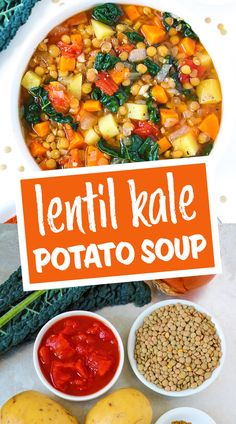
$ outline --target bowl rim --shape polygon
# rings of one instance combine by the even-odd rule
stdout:
[[[29,40],[25,40],[14,80],[12,85],[11,102],[12,115],[15,119],[14,130],[18,147],[23,155],[26,164],[32,170],[40,172],[41,170],[34,160],[30,153],[25,141],[20,120],[19,109],[20,82],[25,68],[38,43],[47,35],[50,30],[71,16],[84,10],[88,10],[101,3],[99,0],[87,0],[87,2],[83,1],[79,4],[72,1],[55,10],[55,14],[41,21],[39,28],[37,26],[37,31],[33,33]],[[231,93],[229,89],[226,89],[227,82],[222,69],[219,69],[219,61],[215,53],[210,46],[208,42],[208,38],[203,31],[201,32],[200,39],[213,60],[221,86],[222,94],[222,109],[220,129],[212,151],[210,155],[205,157],[214,169],[221,157],[222,150],[225,150],[232,134],[232,122],[230,119],[229,108],[231,104],[230,97]],[[159,0],[157,10],[171,10],[171,13],[179,15],[193,26],[198,34],[200,31],[197,25],[200,25],[200,19],[192,12],[190,6],[187,10],[184,2],[176,5],[174,0]],[[117,4],[136,4],[144,6],[153,7],[151,0],[112,0]],[[195,25],[193,22],[195,19]]]
[[[183,414],[187,412],[191,413],[198,412],[196,413],[201,413],[204,417],[205,418],[209,419],[209,424],[216,424],[216,423],[206,412],[201,410],[197,408],[189,407],[178,407],[168,411],[159,417],[159,419],[153,424],[163,424],[163,421],[161,420],[172,419],[177,419],[170,414],[175,413],[176,413],[178,414],[179,412],[184,413]]]
[[[142,383],[150,389],[155,392],[165,396],[172,397],[185,397],[197,394],[204,390],[214,382],[219,375],[222,369],[225,360],[226,352],[226,347],[225,338],[221,327],[216,319],[206,309],[199,305],[193,302],[187,300],[181,299],[170,299],[155,303],[142,312],[136,319],[133,324],[129,332],[127,348],[129,361],[132,369],[135,374]],[[168,392],[152,383],[147,381],[139,371],[134,356],[135,334],[137,329],[142,325],[144,318],[151,314],[155,310],[168,305],[172,305],[174,304],[179,304],[192,306],[200,312],[207,314],[215,325],[217,334],[219,336],[221,343],[222,356],[221,357],[219,366],[214,370],[210,378],[204,381],[201,385],[194,389],[188,389],[178,392]]]
[[[123,368],[124,362],[124,348],[122,340],[120,334],[111,322],[105,318],[96,313],[84,310],[74,310],[59,314],[54,317],[47,322],[41,329],[37,335],[34,343],[33,350],[33,361],[35,370],[42,384],[50,391],[54,394],[66,400],[75,401],[88,401],[96,398],[102,395],[108,391],[115,384],[119,377]],[[41,370],[38,358],[38,349],[42,339],[49,328],[54,324],[64,318],[72,317],[75,316],[86,316],[94,318],[100,321],[108,327],[113,333],[117,340],[120,354],[118,367],[113,377],[108,384],[98,391],[89,395],[79,396],[75,396],[64,393],[58,390],[52,386],[44,376]]]

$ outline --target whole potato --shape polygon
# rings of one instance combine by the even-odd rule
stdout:
[[[89,412],[84,423],[87,424],[151,424],[152,418],[152,409],[149,400],[139,391],[132,388],[124,388],[114,392],[97,402]]]
[[[58,403],[54,401],[44,394],[36,391],[25,391],[14,396],[3,405],[0,411],[0,423],[3,424],[70,424],[78,424],[78,420],[74,417]]]

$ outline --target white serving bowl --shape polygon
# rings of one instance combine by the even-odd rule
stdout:
[[[36,372],[43,385],[49,390],[56,395],[64,399],[72,401],[88,401],[96,398],[102,395],[108,391],[115,384],[119,377],[121,373],[123,367],[124,361],[124,349],[122,341],[120,336],[118,332],[114,326],[106,319],[99,315],[88,311],[73,311],[67,312],[60,314],[53,318],[44,325],[38,334],[35,341],[33,351],[33,361]],[[63,393],[52,386],[44,376],[41,369],[39,362],[38,355],[38,351],[41,341],[45,334],[54,324],[62,319],[76,316],[85,316],[97,319],[109,328],[113,333],[118,343],[120,357],[118,366],[116,371],[113,377],[109,383],[104,387],[98,391],[89,395],[83,396],[75,396]]]
[[[155,424],[169,424],[173,421],[183,421],[190,422],[194,424],[216,424],[215,422],[209,415],[202,411],[198,409],[187,407],[179,407],[181,408],[176,408],[167,412],[158,419]]]
[[[32,26],[30,36],[25,39],[21,49],[18,65],[16,66],[14,79],[11,92],[11,113],[15,139],[18,146],[25,159],[25,163],[28,169],[40,171],[40,169],[32,157],[25,143],[19,118],[19,102],[20,84],[22,76],[29,61],[35,49],[41,40],[47,35],[49,31],[69,17],[84,10],[87,10],[101,3],[101,1],[93,0],[83,0],[79,3],[75,0],[71,0],[62,4],[61,7],[54,7],[53,14],[49,13],[45,10],[35,26]],[[219,133],[213,149],[209,157],[210,163],[215,167],[232,136],[233,130],[232,101],[232,84],[226,73],[226,69],[222,60],[218,44],[213,36],[210,36],[203,19],[199,18],[193,3],[183,1],[169,0],[159,0],[155,4],[156,8],[163,11],[168,11],[181,17],[191,24],[193,28],[199,36],[212,58],[220,79],[223,96],[223,102],[222,119]],[[152,0],[113,0],[113,3],[122,4],[131,4],[142,5],[154,7]]]
[[[180,299],[169,299],[171,300],[162,301],[155,304],[146,309],[142,314],[140,314],[133,324],[130,331],[128,341],[128,355],[131,366],[134,372],[140,381],[149,388],[155,392],[165,396],[174,397],[184,397],[194,395],[204,390],[214,382],[220,373],[225,359],[226,350],[225,339],[221,328],[216,320],[212,317],[210,313],[200,306],[192,302]],[[212,321],[215,325],[217,333],[221,341],[222,356],[220,362],[219,366],[214,370],[210,378],[204,381],[201,385],[194,389],[190,389],[179,391],[171,392],[165,390],[146,380],[144,376],[138,370],[136,361],[134,355],[136,335],[136,332],[142,325],[145,317],[149,316],[151,313],[160,308],[168,305],[172,305],[175,304],[179,304],[193,306],[197,310],[210,316]]]

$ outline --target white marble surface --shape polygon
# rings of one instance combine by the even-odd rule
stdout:
[[[132,372],[126,356],[125,365],[121,377],[115,387],[133,386],[143,391],[148,397],[152,403],[154,414],[153,422],[165,412],[173,408],[183,406],[189,406],[201,409],[208,413],[219,424],[236,424],[236,409],[235,405],[236,397],[235,383],[236,371],[236,265],[235,257],[236,243],[236,225],[225,225],[220,228],[221,240],[221,247],[223,263],[223,274],[215,278],[211,284],[187,294],[185,298],[197,302],[209,310],[219,320],[225,333],[227,345],[227,357],[222,373],[216,382],[204,392],[190,398],[172,399],[156,395],[144,387],[136,378]],[[32,343],[20,347],[0,359],[0,405],[17,392],[30,389],[46,391],[35,374],[32,361]],[[0,228],[0,283],[4,281],[8,276],[19,264],[17,233],[15,226],[3,225]],[[111,321],[118,329],[126,346],[129,328],[141,310],[130,305],[120,307],[106,308],[99,312]],[[80,424],[83,424],[83,419],[88,409],[95,402],[85,403],[72,403],[61,400],[61,403],[74,413],[80,420]],[[155,293],[153,301],[165,299],[163,295]]]

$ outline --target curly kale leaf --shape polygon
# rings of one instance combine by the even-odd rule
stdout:
[[[151,292],[149,286],[141,281],[133,283],[132,282],[120,284],[107,284],[99,286],[77,287],[62,289],[35,291],[37,292],[24,292],[22,286],[21,269],[11,275],[5,283],[1,284],[0,291],[0,310],[1,314],[0,319],[0,356],[12,348],[32,338],[48,320],[61,313],[66,311],[79,309],[93,311],[108,306],[123,304],[127,304],[133,302],[138,306],[143,306],[151,301]]]
[[[191,26],[183,20],[180,21],[181,29],[180,31],[184,37],[186,37],[194,39],[198,41],[199,39],[198,35],[194,32]]]
[[[157,74],[160,70],[161,69],[159,65],[154,62],[154,61],[149,58],[146,58],[144,61],[144,63],[148,69],[148,73],[152,76],[153,76],[153,77],[157,75]]]
[[[153,123],[158,124],[160,121],[160,113],[158,107],[153,105],[153,100],[151,95],[150,94],[146,101],[146,103],[149,115],[149,118]]]
[[[188,37],[196,40],[200,40],[199,39],[198,35],[194,32],[190,25],[183,20],[174,16],[170,13],[168,12],[164,12],[162,16],[162,18],[163,24],[166,30],[167,31],[168,31],[172,28],[178,28],[180,32],[184,37]],[[168,19],[170,19],[171,23],[168,22]]]
[[[140,137],[136,135],[132,135],[130,138],[132,143],[131,144],[128,148],[129,158],[130,156],[131,161],[153,161],[158,159],[158,155],[159,147],[157,143],[150,137],[148,137],[144,140]]]
[[[113,113],[117,113],[119,107],[123,105],[127,100],[129,96],[130,92],[130,87],[120,87],[120,88],[117,93],[116,92],[113,96],[109,96],[103,93],[99,88],[95,88],[92,93],[91,95],[92,99],[96,100],[100,100],[104,107],[108,109]]]
[[[211,152],[213,148],[213,143],[209,143],[205,145],[204,146],[201,153],[203,157],[204,156],[208,156]]]
[[[95,65],[94,63],[94,68],[98,71],[104,70],[105,71],[112,69],[113,69],[116,64],[116,63],[120,62],[120,59],[113,55],[106,53],[99,52],[96,56]]]
[[[58,113],[54,108],[51,103],[48,97],[48,92],[42,87],[34,87],[29,91],[31,95],[32,95],[34,99],[34,103],[37,105],[41,112],[45,113],[50,119],[56,122],[64,124],[69,124],[75,131],[77,128],[77,124],[74,122],[72,117],[68,115],[63,115],[62,113]]]
[[[158,153],[159,145],[149,136],[145,141],[137,135],[132,135],[130,138],[130,144],[126,145],[121,139],[120,146],[116,148],[109,146],[104,139],[101,138],[98,143],[98,148],[103,152],[115,158],[123,160],[127,162],[134,162],[151,161],[159,159]]]
[[[27,20],[31,12],[33,7],[37,2],[39,0],[0,0],[0,51],[4,50],[8,45],[18,30]]]
[[[41,110],[39,106],[33,101],[31,101],[31,102],[25,105],[23,111],[24,109],[23,115],[27,123],[31,126],[36,124],[40,122],[41,119],[40,118]]]
[[[143,42],[144,41],[144,37],[140,34],[138,32],[132,31],[134,32],[125,32],[123,33],[127,36],[129,41],[133,44],[135,44],[139,42]]]
[[[111,3],[107,3],[98,6],[93,9],[92,16],[95,19],[106,24],[110,25],[114,25],[118,22],[120,17],[122,16],[122,12],[120,8],[115,4]]]
[[[22,9],[23,4],[14,0],[1,0],[0,3],[0,27],[6,25],[17,11],[20,9]]]

